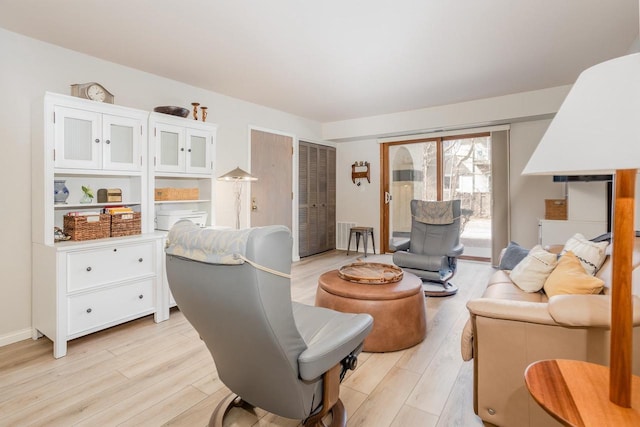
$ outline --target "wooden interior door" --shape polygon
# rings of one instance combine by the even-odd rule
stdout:
[[[251,134],[251,174],[259,179],[251,183],[250,204],[250,223],[252,227],[271,225],[284,225],[292,230],[292,203],[293,199],[292,184],[292,170],[293,138],[289,136],[252,129]]]

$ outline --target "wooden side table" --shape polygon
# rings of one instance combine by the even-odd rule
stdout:
[[[535,362],[528,367],[525,372],[525,382],[531,395],[544,410],[566,426],[640,426],[640,377],[632,376],[632,408],[624,408],[613,403],[609,399],[609,371],[608,367],[587,362],[572,360],[554,359]]]
[[[367,253],[368,236],[370,235],[373,247],[373,251],[375,255],[375,244],[373,232],[373,227],[351,227],[350,231],[347,251],[347,255],[349,254],[352,237],[355,235],[356,239],[356,253],[359,248],[360,237],[363,237],[364,251],[364,256],[366,259]]]

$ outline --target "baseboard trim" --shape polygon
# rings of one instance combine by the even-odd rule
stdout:
[[[22,330],[9,333],[8,334],[0,335],[0,347],[2,347],[20,341],[32,338],[32,328],[27,328]]]

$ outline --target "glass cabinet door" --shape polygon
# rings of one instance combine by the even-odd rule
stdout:
[[[55,167],[64,168],[72,168],[93,169],[101,167],[102,137],[100,133],[100,113],[56,106],[54,110],[55,156]]]
[[[138,119],[108,115],[104,115],[102,120],[103,130],[103,165],[105,169],[118,170],[130,170],[132,171],[141,170],[142,164],[140,156],[141,138],[141,128],[142,124]]]
[[[186,172],[195,173],[211,173],[211,159],[210,155],[211,151],[210,137],[210,133],[205,131],[200,131],[193,129],[187,129],[187,156],[186,161],[187,167]]]
[[[184,172],[185,168],[185,153],[184,130],[182,127],[163,124],[156,124],[156,159],[155,168],[157,171],[174,172]]]

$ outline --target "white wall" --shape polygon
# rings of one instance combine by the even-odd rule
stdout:
[[[531,247],[538,243],[538,220],[544,218],[544,199],[564,198],[564,188],[562,184],[553,183],[551,176],[521,176],[522,171],[549,124],[551,120],[536,120],[511,124],[510,147],[510,181],[511,239],[527,247]],[[380,236],[380,148],[376,138],[337,144],[337,222],[354,222],[361,226],[373,226],[378,251],[381,247]],[[350,180],[351,164],[357,160],[367,160],[371,162],[371,184],[363,184],[358,188]]]
[[[522,172],[534,150],[544,134],[551,120],[539,120],[529,122],[515,123],[511,126],[510,137],[510,214],[511,222],[510,239],[526,247],[531,247],[538,243],[538,228],[539,220],[544,218],[545,210],[544,199],[555,199],[564,198],[564,184],[552,182],[552,176],[523,176]]]
[[[48,44],[0,29],[0,92],[2,99],[0,106],[0,142],[2,149],[0,160],[0,172],[3,184],[0,224],[3,243],[0,247],[0,345],[29,337],[31,325],[31,211],[30,188],[31,110],[38,107],[37,100],[47,91],[69,94],[69,84],[97,81],[113,93],[117,104],[150,111],[157,105],[175,105],[188,107],[196,101],[209,108],[208,122],[218,123],[217,173],[221,174],[237,166],[249,171],[249,126],[278,130],[306,140],[321,140],[321,128],[319,123],[163,78]],[[233,209],[232,196],[232,186],[217,183],[216,223],[233,226],[235,222]],[[241,211],[250,211],[245,204]]]
[[[411,111],[322,124],[324,139],[337,141],[338,189],[337,222],[352,222],[375,227],[376,240],[379,241],[380,216],[379,212],[380,200],[380,155],[378,138],[387,136],[421,134],[443,130],[448,134],[458,130],[468,133],[470,128],[510,123],[510,211],[511,223],[510,238],[525,246],[534,246],[538,241],[538,220],[544,217],[544,200],[564,197],[564,188],[561,184],[553,183],[551,177],[522,177],[521,173],[528,160],[570,89],[570,85],[552,88]],[[349,181],[350,165],[356,160],[369,160],[372,164],[372,184],[365,187],[356,187]],[[346,183],[346,187],[340,187],[341,183]]]
[[[381,186],[380,179],[380,160],[379,145],[376,140],[364,140],[337,144],[336,153],[336,197],[337,201],[336,222],[354,222],[360,226],[369,226],[374,227],[374,237],[376,244],[376,251],[379,252],[381,247],[380,240],[380,190]],[[364,181],[359,187],[353,183],[351,177],[351,165],[356,161],[370,161],[371,184]],[[367,251],[372,251],[371,246]]]
[[[568,85],[533,91],[514,94],[404,112],[326,123],[322,126],[324,140],[347,141],[369,139],[384,136],[415,134],[427,131],[464,129],[475,127],[518,122],[553,117],[572,86]]]

